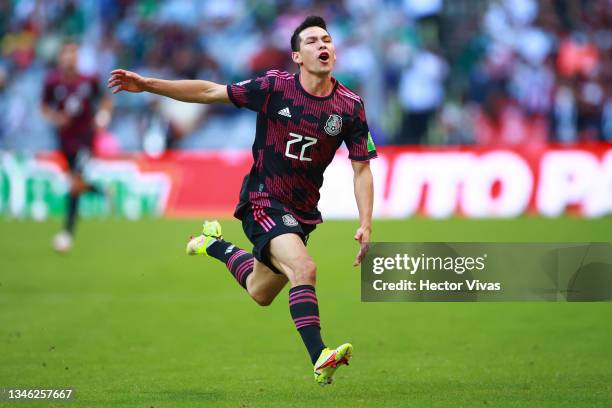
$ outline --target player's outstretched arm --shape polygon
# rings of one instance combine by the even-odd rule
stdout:
[[[360,219],[360,225],[354,237],[360,244],[360,249],[352,266],[358,266],[364,258],[369,247],[370,237],[372,226],[373,194],[373,179],[368,160],[364,162],[352,161],[352,165],[354,173],[354,191]]]
[[[186,102],[210,104],[211,103],[229,103],[230,101],[225,84],[224,86],[213,82],[201,80],[166,80],[141,76],[137,73],[120,69],[111,72],[111,75],[108,81],[108,88],[114,88],[113,93],[124,91],[137,93],[145,91],[172,98],[181,101]]]
[[[104,94],[101,99],[99,108],[95,116],[95,123],[98,130],[102,129],[106,129],[111,121],[112,116],[113,104],[112,99],[106,94]]]

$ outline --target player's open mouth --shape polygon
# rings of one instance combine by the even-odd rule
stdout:
[[[328,61],[330,56],[328,52],[322,52],[319,56],[319,58],[318,59],[323,62],[327,62]]]

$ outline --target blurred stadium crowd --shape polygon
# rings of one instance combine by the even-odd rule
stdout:
[[[53,66],[56,53],[66,38],[77,39],[81,45],[79,65],[82,72],[98,76],[105,87],[109,71],[116,67],[134,70],[144,75],[168,78],[201,78],[224,83],[243,80],[273,68],[295,71],[290,59],[289,39],[292,31],[307,13],[325,16],[338,51],[336,77],[364,97],[372,133],[378,144],[467,144],[490,145],[536,144],[548,142],[612,141],[612,0],[355,0],[333,1],[303,0],[96,0],[0,0],[0,149],[34,151],[53,148],[56,142],[53,131],[39,113],[40,95],[45,74]],[[157,152],[166,148],[241,148],[251,146],[255,123],[253,114],[229,107],[186,104],[146,94],[121,94],[114,98],[114,115],[110,128],[98,135],[97,147],[105,152],[142,151]]]

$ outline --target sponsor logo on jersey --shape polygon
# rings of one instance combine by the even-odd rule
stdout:
[[[333,115],[330,115],[325,125],[324,129],[327,134],[331,136],[336,136],[341,132],[342,124],[342,119],[339,115],[335,114],[331,114]]]
[[[85,98],[89,97],[92,91],[92,88],[90,83],[84,82],[86,83],[81,83],[78,87],[76,92],[80,97]]]
[[[298,225],[298,223],[296,219],[290,214],[286,214],[282,216],[282,220],[284,224],[285,225],[289,227],[293,227]]]
[[[291,118],[291,114],[289,108],[287,107],[284,108],[278,111],[278,114],[286,117]]]

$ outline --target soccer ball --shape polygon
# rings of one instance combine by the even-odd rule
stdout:
[[[65,253],[69,251],[72,246],[72,236],[66,231],[62,231],[55,235],[53,242],[53,247],[57,252],[61,253]]]

